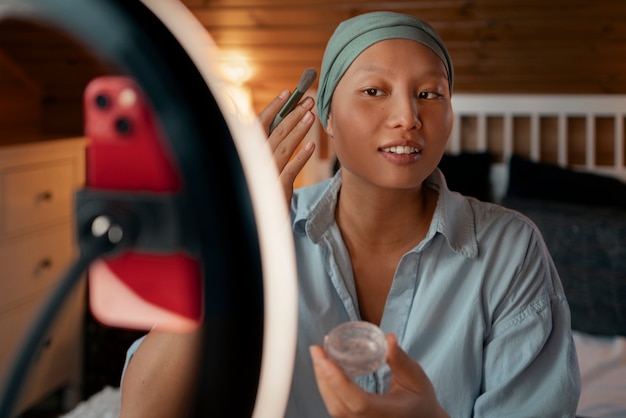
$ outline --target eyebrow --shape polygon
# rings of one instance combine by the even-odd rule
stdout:
[[[392,72],[388,69],[374,63],[371,63],[358,69],[357,72],[377,72],[389,74]]]
[[[372,73],[378,72],[379,73],[383,73],[391,76],[392,74],[391,70],[387,68],[381,66],[375,63],[370,63],[358,69],[357,73],[361,72]],[[422,75],[427,77],[448,79],[448,75],[445,68],[433,68]]]

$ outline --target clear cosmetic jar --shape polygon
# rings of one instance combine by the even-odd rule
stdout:
[[[379,327],[371,323],[364,321],[350,321],[342,324],[336,327],[325,337],[324,344],[324,348],[329,358],[342,368],[347,375],[351,377],[355,377],[371,373],[379,369],[386,362],[387,344],[385,335]]]

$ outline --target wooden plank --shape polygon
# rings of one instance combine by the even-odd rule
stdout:
[[[286,29],[268,28],[258,30],[256,29],[232,29],[216,30],[208,28],[208,33],[212,37],[216,44],[222,47],[227,46],[246,46],[250,48],[255,48],[259,46],[292,45],[307,45],[317,48],[324,48],[326,43],[332,34],[333,29],[321,30],[302,28],[290,28]]]
[[[83,125],[82,100],[80,98],[73,100],[60,100],[48,101],[43,108],[41,123],[41,128],[42,134],[49,135],[80,136],[84,134]]]
[[[41,89],[37,82],[28,74],[24,70],[21,66],[17,64],[0,49],[0,66],[2,70],[0,74],[5,73],[2,77],[13,77],[18,83],[22,85],[24,89],[30,93],[29,94],[38,98],[41,94]]]
[[[209,28],[234,27],[240,28],[261,27],[291,27],[295,26],[314,27],[335,27],[340,22],[360,14],[382,9],[416,16],[427,21],[447,20],[461,13],[459,10],[454,14],[454,9],[445,6],[445,2],[427,3],[423,5],[409,8],[402,3],[387,3],[384,8],[374,7],[375,3],[362,2],[352,7],[334,3],[321,5],[309,3],[304,4],[295,2],[279,7],[266,6],[234,7],[205,7],[195,8],[191,11],[197,19]]]
[[[297,25],[308,26],[318,26],[335,25],[346,19],[359,14],[375,10],[391,10],[416,16],[429,22],[436,28],[448,22],[454,22],[466,26],[479,22],[482,27],[498,30],[523,25],[544,27],[548,29],[560,26],[560,24],[589,28],[599,28],[603,34],[609,34],[615,30],[620,30],[621,25],[608,23],[605,16],[626,17],[626,3],[606,2],[582,3],[576,7],[566,7],[562,2],[520,2],[516,6],[502,7],[502,3],[478,4],[483,2],[388,2],[383,5],[375,2],[344,3],[331,1],[330,3],[304,2],[290,2],[286,4],[222,5],[213,2],[209,5],[191,8],[192,13],[209,28],[232,27],[242,28],[251,27],[281,27]],[[585,31],[581,31],[579,36],[590,35]]]
[[[596,65],[590,61],[600,60],[602,65],[620,65],[619,61],[614,58],[616,54],[626,54],[626,47],[625,43],[605,44],[602,48],[591,42],[580,43],[577,49],[568,48],[565,42],[534,44],[528,43],[522,44],[508,43],[474,45],[466,42],[460,45],[454,44],[448,48],[454,63],[471,62],[478,62],[486,65],[496,62],[506,62],[517,63],[530,60],[529,64],[535,65],[540,64],[544,61],[556,61],[564,59],[581,60],[580,65]],[[305,54],[313,54],[321,57],[326,46],[321,42],[315,43],[304,41],[298,43],[294,38],[288,39],[278,37],[281,41],[273,44],[265,43],[260,35],[255,41],[256,45],[252,48],[245,48],[245,41],[236,42],[232,39],[215,39],[216,43],[220,49],[225,51],[236,50],[250,57],[258,57],[263,60],[281,56],[293,56]],[[263,35],[268,39],[278,34],[267,33]],[[53,58],[52,54],[45,54]]]
[[[187,7],[191,9],[197,7],[205,7],[206,5],[206,1],[204,0],[181,0],[181,4],[182,3]]]
[[[38,126],[41,112],[40,107],[41,90],[39,86],[22,68],[0,51],[0,126],[4,131],[9,130],[13,131],[18,128],[33,126]]]
[[[324,50],[320,48],[312,47],[304,47],[300,48],[293,46],[278,46],[274,47],[266,46],[262,46],[257,48],[242,51],[236,48],[219,48],[224,53],[221,57],[218,55],[218,61],[229,61],[229,52],[236,52],[244,56],[248,62],[253,63],[290,62],[295,63],[316,61],[320,65],[323,56]]]
[[[368,1],[361,1],[357,0],[347,1],[319,0],[181,0],[192,10],[199,8],[210,8],[214,9],[227,8],[274,8],[295,7],[299,6],[303,7],[322,7],[326,9],[333,8],[355,9],[366,5],[371,9],[380,10],[401,7],[440,7],[444,8],[457,7],[468,2],[465,0],[444,0],[438,1],[434,0],[426,1],[404,0],[384,1],[386,0]]]
[[[290,10],[294,11],[319,9],[324,10],[329,14],[341,11],[347,11],[353,14],[374,10],[393,10],[413,14],[425,18],[423,14],[430,10],[440,10],[445,12],[445,16],[467,20],[488,17],[492,19],[523,19],[539,15],[559,19],[587,19],[612,15],[622,15],[626,12],[625,3],[617,1],[592,2],[576,1],[567,2],[561,1],[524,0],[508,1],[505,8],[501,0],[458,1],[423,1],[397,0],[392,2],[378,1],[355,1],[311,0],[304,1],[282,0],[203,0],[190,0],[185,2],[194,13],[201,13],[209,11],[249,10],[256,13],[265,9],[272,11]]]
[[[40,110],[39,103],[24,98],[14,97],[11,101],[5,100],[0,100],[0,125],[4,128],[20,126],[39,126]]]
[[[488,20],[469,28],[466,21],[449,25],[439,29],[440,35],[451,49],[459,42],[458,48],[462,49],[471,46],[485,45],[484,41],[491,45],[501,45],[501,50],[515,52],[515,47],[532,49],[538,45],[543,45],[564,51],[576,51],[576,48],[568,48],[574,41],[578,43],[579,54],[591,51],[606,49],[602,42],[616,42],[613,47],[621,45],[621,41],[626,35],[626,25],[607,25],[600,22],[588,24],[582,28],[579,21],[561,22],[542,19],[542,20],[523,22],[510,22],[505,25],[493,25]],[[320,44],[329,38],[333,29],[326,26],[305,25],[298,22],[297,27],[291,26],[272,25],[211,27],[207,26],[209,32],[218,44],[252,43],[256,45],[268,44],[272,45],[276,42],[295,44]]]
[[[626,53],[626,45],[622,42],[606,42],[599,44],[595,41],[576,41],[576,48],[572,48],[572,42],[565,40],[548,40],[544,39],[539,41],[513,41],[483,42],[467,40],[448,42],[447,47],[452,57],[458,59],[509,60],[520,60],[526,57],[533,57],[539,59],[545,59],[556,55],[560,57],[596,58],[607,59],[616,54]]]

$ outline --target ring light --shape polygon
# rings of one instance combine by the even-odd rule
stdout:
[[[8,17],[41,22],[67,32],[105,61],[120,69],[137,81],[153,106],[182,174],[185,187],[182,197],[188,214],[195,222],[204,271],[204,349],[197,401],[194,410],[197,416],[213,415],[270,417],[283,416],[290,385],[295,348],[297,310],[295,257],[285,199],[277,181],[278,175],[271,155],[265,144],[266,137],[250,108],[233,107],[226,81],[217,76],[216,66],[219,51],[204,28],[180,2],[171,0],[48,0],[44,2],[33,0],[0,0],[0,20]],[[20,389],[6,386],[5,393]],[[27,370],[15,370],[16,376]]]

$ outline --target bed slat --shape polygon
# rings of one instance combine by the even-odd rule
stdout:
[[[454,124],[448,148],[448,152],[457,153],[463,151],[493,151],[504,164],[520,143],[516,136],[515,118],[527,118],[530,122],[530,141],[524,148],[528,149],[528,158],[540,162],[546,158],[542,153],[544,149],[554,150],[556,154],[556,163],[562,166],[615,176],[626,182],[624,120],[626,113],[626,95],[544,95],[522,94],[509,95],[503,94],[455,94],[452,98],[454,113]],[[605,138],[597,138],[598,118],[614,119],[612,138],[606,138],[612,141],[612,147],[602,146],[603,162],[608,152],[612,152],[609,164],[598,164],[598,141]],[[582,119],[585,124],[584,132],[577,134],[584,139],[583,149],[577,151],[573,147],[572,139],[576,133],[571,131],[570,119]],[[556,120],[557,128],[556,137],[551,139],[556,144],[546,144],[542,134],[542,121],[545,117]],[[489,118],[501,118],[503,124],[502,143],[496,144],[489,136]],[[461,129],[462,121],[475,118],[475,125],[474,141],[464,141],[465,128]],[[585,152],[580,165],[572,163],[572,152]]]
[[[616,140],[614,143],[614,152],[615,170],[620,171],[620,170],[625,171],[624,160],[625,147],[624,140]],[[620,138],[624,138],[624,118],[619,114],[615,114],[614,117],[615,124],[615,128],[614,137],[619,139]]]
[[[565,168],[568,164],[568,144],[567,137],[568,131],[567,118],[565,112],[560,112],[558,118],[558,165]]]
[[[585,147],[585,168],[591,172],[595,166],[596,155],[595,138],[595,118],[593,114],[587,113],[586,116],[586,124]]]

